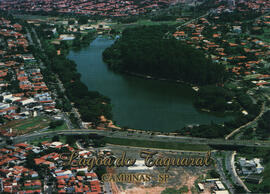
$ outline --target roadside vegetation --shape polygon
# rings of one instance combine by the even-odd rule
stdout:
[[[239,155],[248,158],[246,159],[257,158],[261,158],[263,163],[262,165],[264,166],[264,170],[262,173],[262,182],[259,184],[257,184],[245,183],[250,190],[254,193],[269,193],[270,189],[270,148],[246,148],[242,149],[239,149],[238,152]]]
[[[71,49],[79,49],[85,46],[88,46],[90,42],[94,39],[96,35],[94,31],[90,31],[86,34],[82,34],[78,33],[73,41],[60,41],[59,44],[52,44],[51,41],[55,39],[55,35],[44,32],[44,29],[48,26],[42,26],[36,31],[39,35],[41,41],[44,54],[37,48],[33,48],[37,57],[43,61],[46,66],[46,70],[44,70],[46,76],[47,82],[52,83],[57,83],[57,77],[53,76],[52,72],[56,74],[62,82],[64,87],[64,91],[58,86],[54,86],[57,92],[59,97],[56,102],[56,107],[61,109],[66,112],[68,112],[72,110],[71,101],[78,110],[81,116],[81,119],[86,122],[93,122],[93,124],[97,124],[100,120],[100,116],[103,115],[108,119],[112,118],[110,99],[102,95],[96,91],[89,91],[86,85],[80,81],[80,75],[77,71],[75,62],[67,59],[67,55]],[[70,115],[71,119],[76,126],[77,119],[74,116]],[[58,32],[63,31],[62,26],[59,26]],[[64,98],[66,94],[68,98]],[[57,53],[60,52],[61,54]]]

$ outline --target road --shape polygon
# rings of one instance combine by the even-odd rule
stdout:
[[[209,14],[211,13],[209,12],[207,12],[207,13],[198,17],[188,21],[176,27],[176,30],[180,30],[180,28],[189,24],[203,17],[205,17]],[[169,35],[170,37],[171,33],[169,32],[165,33],[165,36],[163,37],[167,37]]]
[[[27,33],[26,36],[27,34],[27,38],[28,40],[30,45],[34,45],[33,40],[30,33],[28,28],[26,28]]]
[[[112,191],[111,186],[109,182],[104,182],[103,189],[105,192],[103,193],[109,194],[113,194]]]
[[[251,192],[244,183],[238,175],[237,175],[235,167],[235,159],[236,151],[232,151],[234,152],[228,152],[226,155],[226,165],[229,172],[231,176],[233,182],[238,185],[242,186],[245,190],[247,192]]]
[[[81,117],[79,113],[76,108],[72,105],[71,113],[75,113],[74,114],[77,118],[79,122],[78,123],[80,128],[83,129],[85,128],[83,127]],[[64,117],[64,121],[65,120],[67,125],[69,129],[73,129],[72,124],[67,114],[65,113],[63,113]],[[65,94],[65,89],[64,85],[63,84],[59,78],[58,74],[56,77],[57,79],[58,85],[62,93]],[[64,98],[65,98],[69,101],[68,97],[65,95],[64,94]]]
[[[31,29],[33,33],[34,34],[37,41],[38,45],[42,52],[44,52],[44,49],[42,47],[41,42],[34,28],[32,27]]]
[[[73,127],[72,122],[71,122],[67,113],[62,113],[62,115],[68,128],[69,129],[73,129]],[[37,45],[42,52],[44,52],[44,50],[42,46],[41,42],[37,34],[35,29],[32,27],[31,26],[31,31],[32,31],[37,41],[38,45]],[[72,110],[71,112],[75,114],[79,121],[79,127],[83,129],[82,122],[80,118],[80,115],[76,109],[72,106]],[[61,81],[57,75],[58,86],[59,85],[61,92],[63,92],[65,95],[65,89]],[[29,39],[29,41],[33,43],[32,37],[31,36],[31,32],[30,34],[28,27],[27,29],[27,35]],[[40,67],[40,68],[44,69],[46,68],[43,62],[41,61],[39,65]],[[64,96],[67,100],[68,99],[66,95]]]
[[[164,136],[152,135],[148,133],[136,133],[138,132],[131,133],[127,131],[107,131],[91,129],[76,129],[74,130],[69,130],[53,131],[40,133],[40,132],[33,133],[15,137],[13,142],[23,142],[32,139],[36,139],[46,137],[52,137],[56,135],[82,135],[95,134],[108,137],[114,138],[118,138],[134,140],[143,140],[147,141],[168,142],[182,143],[193,144],[202,144],[207,145],[210,143],[213,145],[224,145],[237,146],[260,147],[270,147],[270,142],[268,141],[233,140],[217,139],[212,139],[210,140],[206,138],[180,137],[182,136]]]
[[[227,186],[229,191],[230,191],[231,194],[235,193],[234,190],[234,189],[230,181],[227,179],[225,174],[224,171],[222,164],[222,158],[217,157],[216,159],[217,169],[218,173],[219,171],[220,176],[220,180]]]
[[[198,17],[188,21],[180,25],[181,26],[176,27],[177,30],[180,30],[180,28],[189,24],[201,18],[205,17],[211,13],[209,12],[207,12],[207,13]]]
[[[259,117],[260,119],[261,117],[265,111],[265,104],[267,103],[263,102],[261,110],[259,115],[253,120],[239,127],[233,131],[228,135],[224,138],[227,140],[231,137],[236,133],[240,131],[240,130],[249,126],[253,124],[258,121]]]

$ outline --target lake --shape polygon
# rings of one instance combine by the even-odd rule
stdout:
[[[71,51],[68,56],[68,58],[76,62],[78,71],[81,75],[81,81],[87,85],[90,91],[97,91],[111,99],[111,101],[113,112],[113,119],[119,126],[146,130],[171,132],[191,124],[207,124],[212,122],[221,123],[232,118],[231,116],[221,116],[199,111],[193,106],[193,103],[195,92],[190,86],[184,84],[140,78],[123,74],[116,73],[108,69],[107,65],[102,61],[102,52],[114,42],[113,40],[101,37],[97,37],[89,46],[78,51]]]

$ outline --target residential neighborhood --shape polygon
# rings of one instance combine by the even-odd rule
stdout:
[[[114,16],[118,17],[143,14],[147,12],[151,12],[169,6],[177,1],[162,0],[154,1],[147,0],[138,2],[136,1],[106,1],[102,2],[98,1],[85,1],[83,0],[74,2],[72,1],[49,1],[44,1],[31,2],[25,1],[19,3],[15,1],[2,1],[0,4],[0,8],[4,10],[23,10],[33,12],[43,12],[41,11],[50,12],[56,10],[60,13],[66,13],[82,14],[104,16]],[[40,2],[44,6],[40,7]]]
[[[270,0],[191,0],[93,1],[81,0],[77,1],[43,0],[34,1],[20,0],[0,0],[0,193],[78,193],[143,194],[200,193],[223,194],[246,193],[269,193],[270,143]],[[116,158],[127,152],[128,157],[136,158],[136,164],[127,167],[117,168],[98,165],[91,169],[85,166],[66,165],[61,155],[78,152],[78,158],[85,159],[102,157]],[[141,150],[152,153],[159,162],[165,157],[185,156],[198,158],[210,152],[210,166],[174,166],[166,171],[161,164],[156,167],[148,167],[140,155]],[[101,176],[107,173],[116,176],[123,173],[158,175],[168,173],[170,179],[165,183],[155,180],[131,183],[112,180],[104,181]]]
[[[61,150],[74,151],[74,149],[67,144],[63,144],[60,142],[48,142],[44,141],[39,147],[24,143],[15,144],[14,146],[7,146],[4,148],[0,149],[1,156],[1,167],[0,171],[1,181],[1,192],[12,193],[38,193],[56,191],[59,193],[89,193],[94,194],[103,193],[103,188],[94,171],[88,171],[88,167],[73,167],[69,170],[64,168],[60,159]],[[78,153],[82,156],[92,156],[96,153],[81,151]],[[39,155],[40,157],[30,159],[31,155]],[[30,168],[24,167],[25,163]],[[42,180],[39,179],[43,176]]]
[[[1,74],[1,103],[0,114],[5,118],[9,120],[18,119],[23,119],[51,112],[57,113],[59,111],[55,107],[55,101],[52,97],[50,92],[44,80],[38,63],[32,54],[27,50],[28,46],[28,41],[24,34],[21,32],[22,28],[20,24],[13,24],[8,20],[1,18],[0,22],[1,24],[1,35],[6,42],[3,42],[1,53],[3,53],[1,57],[1,64],[0,68]]]

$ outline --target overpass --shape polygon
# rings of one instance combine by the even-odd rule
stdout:
[[[259,147],[270,147],[270,141],[264,141],[242,140],[234,140],[216,139],[200,138],[192,137],[159,135],[155,135],[152,133],[143,132],[117,131],[111,131],[107,130],[107,131],[102,130],[90,129],[75,129],[73,130],[64,130],[56,131],[40,132],[36,132],[29,134],[24,135],[13,138],[14,143],[17,143],[36,139],[45,138],[49,138],[58,135],[85,135],[94,134],[107,137],[124,139],[149,141],[164,142],[184,143],[191,144],[219,145],[236,146]]]

